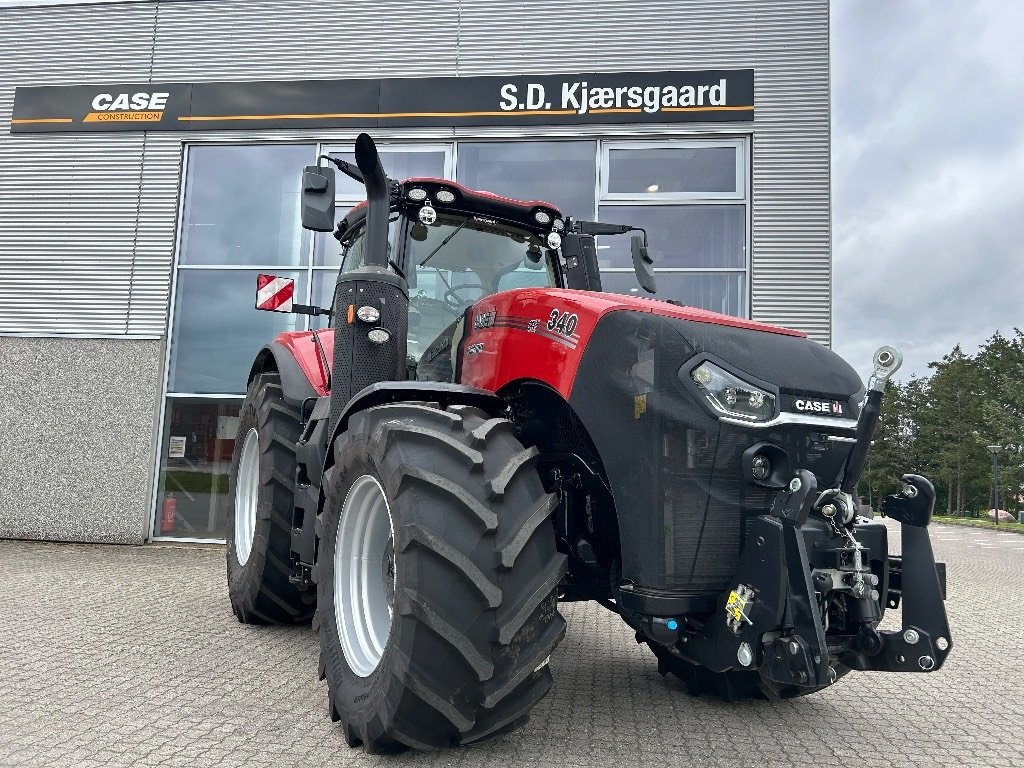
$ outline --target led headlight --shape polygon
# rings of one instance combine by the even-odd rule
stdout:
[[[563,220],[559,219],[555,219],[552,223],[551,227],[553,231],[560,233],[564,231],[564,224]]]
[[[553,231],[547,234],[546,241],[548,247],[552,249],[556,249],[560,247],[562,239],[560,233]]]
[[[377,323],[380,317],[380,311],[375,307],[367,305],[359,308],[356,312],[357,317],[362,321],[368,323]]]
[[[407,191],[407,198],[415,202],[419,202],[424,201],[427,197],[427,191],[421,188],[412,188]]]
[[[435,198],[439,203],[446,204],[452,203],[455,199],[455,195],[452,191],[445,189],[440,189],[435,193]]]
[[[690,378],[695,382],[710,404],[717,412],[730,417],[755,422],[769,421],[775,415],[775,396],[737,377],[708,361],[705,361],[690,371]]]
[[[367,334],[367,338],[372,342],[379,345],[387,343],[390,340],[391,336],[390,332],[386,329],[382,327],[378,327],[370,330]]]
[[[534,213],[534,217],[537,222],[542,225],[548,225],[552,220],[550,214],[543,210],[538,210]]]

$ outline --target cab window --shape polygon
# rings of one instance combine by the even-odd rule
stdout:
[[[446,348],[446,354],[454,354],[455,344],[443,344],[444,337],[455,333],[457,324],[468,308],[484,297],[504,290],[533,287],[551,287],[556,285],[552,253],[536,235],[528,231],[481,217],[441,214],[431,227],[418,223],[411,225],[406,257],[410,302],[409,356],[419,362],[429,349],[432,355],[439,346]]]

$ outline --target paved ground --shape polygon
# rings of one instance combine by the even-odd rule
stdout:
[[[859,765],[1024,765],[1024,537],[949,526],[933,526],[936,555],[949,563],[950,611],[955,647],[944,669],[930,676],[854,673],[832,689],[794,702],[730,704],[688,697],[679,684],[661,680],[650,655],[634,644],[630,630],[598,606],[565,606],[570,631],[552,661],[557,686],[522,731],[475,748],[383,758],[348,749],[327,716],[326,687],[315,679],[316,639],[307,628],[255,628],[238,625],[227,607],[223,552],[215,549],[141,548],[0,542],[0,766],[284,766],[490,766]]]

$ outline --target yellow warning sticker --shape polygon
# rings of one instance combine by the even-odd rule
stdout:
[[[739,622],[745,618],[744,610],[748,602],[740,596],[737,591],[733,590],[729,596],[726,607],[726,611],[735,621]]]
[[[634,419],[637,420],[647,411],[647,394],[639,394],[634,397]]]

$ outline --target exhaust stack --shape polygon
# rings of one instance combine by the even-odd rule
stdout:
[[[362,133],[356,138],[355,149],[355,157],[357,165],[362,174],[367,197],[365,265],[388,268],[388,234],[390,201],[389,196],[389,184],[373,139],[367,133]]]

